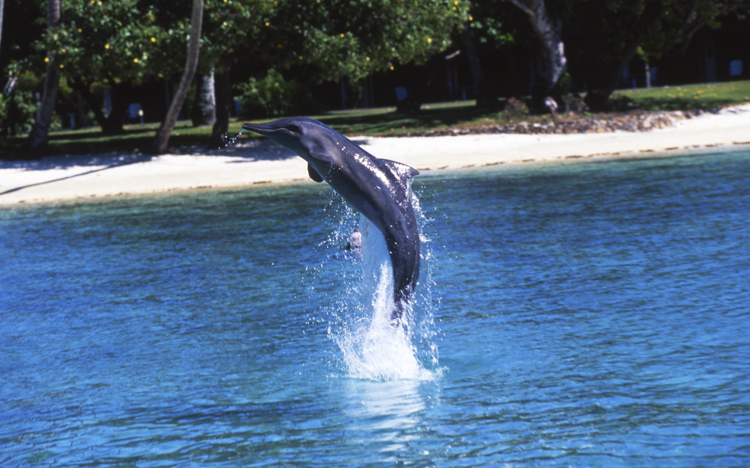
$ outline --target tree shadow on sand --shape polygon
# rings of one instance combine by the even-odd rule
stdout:
[[[10,194],[31,187],[50,184],[130,165],[149,162],[161,156],[136,152],[110,152],[112,153],[50,156],[35,160],[18,160],[10,161],[0,160],[0,170],[13,169],[24,171],[81,170],[74,174],[53,178],[39,182],[4,189],[0,184],[0,196]],[[229,164],[244,163],[251,163],[257,161],[282,161],[298,157],[293,152],[265,138],[253,138],[239,142],[235,145],[220,149],[209,150],[200,145],[172,148],[166,156],[176,157],[185,156],[214,156],[232,158],[224,162]],[[367,141],[363,139],[354,140],[357,145],[366,145]]]
[[[0,169],[18,169],[28,171],[43,171],[50,170],[95,167],[95,168],[67,176],[59,177],[44,181],[11,188],[0,192],[0,196],[16,192],[31,187],[50,184],[120,167],[149,161],[153,159],[153,155],[146,155],[138,153],[111,153],[97,155],[57,156],[49,157],[38,160],[26,161],[0,161]]]

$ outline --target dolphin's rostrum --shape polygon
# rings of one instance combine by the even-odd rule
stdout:
[[[324,180],[350,204],[374,224],[384,235],[392,265],[394,285],[394,307],[391,314],[391,320],[396,326],[400,323],[404,308],[415,289],[420,270],[420,241],[416,217],[411,201],[410,187],[411,179],[419,173],[416,169],[400,163],[375,157],[338,132],[314,119],[302,117],[280,119],[262,124],[244,123],[243,129],[258,133],[291,150],[308,162],[308,173],[313,180],[320,182]]]

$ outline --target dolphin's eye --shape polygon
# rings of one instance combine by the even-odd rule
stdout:
[[[301,132],[300,128],[296,125],[289,125],[288,128],[291,132],[297,133],[301,133]]]

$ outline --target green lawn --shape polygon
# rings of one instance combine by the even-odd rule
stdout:
[[[733,82],[667,87],[618,91],[617,96],[624,96],[631,99],[634,108],[646,110],[674,110],[705,109],[716,107],[741,104],[750,102],[750,80]]]
[[[391,135],[410,132],[423,132],[444,127],[451,127],[463,124],[488,120],[497,121],[502,113],[495,110],[480,109],[475,106],[475,100],[451,103],[433,104],[424,105],[418,114],[405,114],[396,112],[394,108],[338,112],[313,117],[325,123],[345,135]]]
[[[548,120],[550,116],[529,116],[476,108],[473,100],[452,103],[432,104],[425,105],[419,113],[410,115],[399,113],[392,108],[338,111],[312,117],[319,119],[345,135],[393,135],[410,132],[422,132],[443,128],[494,125],[503,125],[522,120],[532,123]],[[743,104],[750,102],[750,81],[733,82],[618,91],[613,97],[617,109],[634,111],[707,109],[720,106]],[[54,131],[50,133],[49,147],[45,154],[76,154],[147,150],[154,137],[159,124],[126,125],[124,134],[115,136],[104,136],[98,128],[78,130]],[[211,127],[191,127],[189,122],[179,122],[172,134],[169,144],[171,148],[205,145],[211,133]],[[24,157],[14,150],[23,138],[0,139],[0,150],[4,154],[15,153],[16,157]],[[240,132],[242,120],[230,122],[229,136],[233,136]],[[568,121],[582,116],[563,116]],[[243,137],[256,137],[246,132]]]

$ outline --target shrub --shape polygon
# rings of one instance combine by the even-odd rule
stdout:
[[[2,126],[2,122],[4,122],[7,117],[9,104],[9,100],[2,94],[0,94],[0,126]]]
[[[280,73],[271,68],[265,78],[258,80],[252,77],[247,83],[241,84],[236,87],[242,94],[238,97],[243,108],[241,114],[246,117],[275,117],[319,113],[323,107],[314,99],[306,86],[293,81],[286,81]]]
[[[509,97],[505,103],[503,109],[505,117],[511,119],[522,119],[531,114],[530,109],[527,103],[520,99],[515,97]]]
[[[16,89],[8,96],[0,95],[0,135],[4,136],[21,134],[30,131],[33,124],[37,106],[31,91],[24,91]]]

